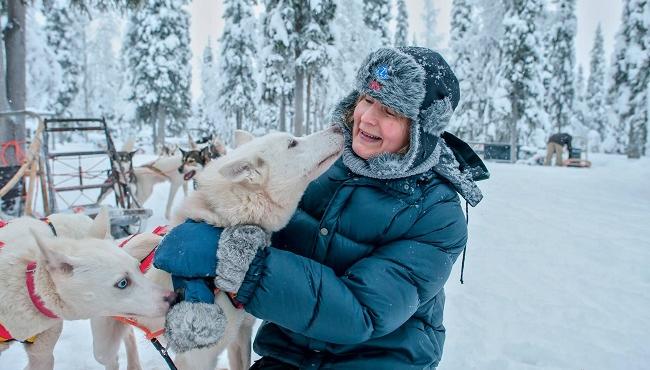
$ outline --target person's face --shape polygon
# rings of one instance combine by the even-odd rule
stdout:
[[[352,147],[353,151],[364,160],[382,153],[395,153],[406,147],[409,142],[409,119],[398,114],[391,109],[383,105],[369,95],[364,95],[357,103],[353,114]]]

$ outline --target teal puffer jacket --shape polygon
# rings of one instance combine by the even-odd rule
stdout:
[[[305,369],[369,369],[374,370],[431,369],[437,366],[441,358],[445,335],[443,323],[444,285],[458,256],[466,245],[467,235],[466,223],[456,191],[448,181],[433,171],[409,178],[393,180],[378,180],[353,175],[340,160],[309,186],[288,226],[274,235],[272,246],[259,253],[250,268],[238,295],[248,311],[264,321],[254,342],[254,351],[263,356],[269,356]]]

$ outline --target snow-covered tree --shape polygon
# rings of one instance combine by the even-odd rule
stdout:
[[[470,140],[475,140],[479,130],[478,126],[479,122],[479,97],[477,89],[480,85],[481,75],[479,71],[483,68],[476,64],[478,57],[477,46],[475,42],[478,31],[478,26],[470,2],[466,0],[453,0],[452,5],[451,34],[451,41],[450,45],[453,52],[453,61],[454,71],[459,79],[461,98],[450,125],[450,131],[462,138]]]
[[[59,116],[68,116],[81,113],[72,111],[72,105],[80,90],[82,74],[83,49],[81,44],[85,32],[86,16],[77,10],[69,8],[64,1],[58,0],[51,3],[46,10],[46,30],[48,46],[53,50],[61,72],[58,90],[55,98],[50,103],[49,109]]]
[[[307,0],[287,0],[287,5],[282,1],[276,6],[277,10],[282,10],[279,19],[282,23],[282,30],[286,31],[286,38],[289,48],[287,52],[288,63],[284,64],[284,69],[293,68],[293,133],[299,137],[305,133],[305,89],[308,75],[314,76],[321,65],[330,59],[329,53],[325,52],[332,40],[329,29],[329,25],[335,14],[335,5],[332,0],[323,0],[315,2]],[[276,31],[281,27],[275,27]]]
[[[198,116],[197,128],[206,132],[214,132],[224,140],[228,140],[230,135],[231,127],[224,122],[223,115],[219,106],[219,92],[217,88],[219,84],[218,77],[219,75],[211,45],[211,41],[209,38],[202,54],[201,77],[201,95],[198,102]]]
[[[422,19],[424,30],[422,33],[423,46],[434,50],[438,49],[441,43],[443,36],[437,33],[436,29],[438,22],[438,11],[434,5],[433,0],[424,0],[424,11],[422,15]]]
[[[272,130],[288,131],[287,116],[293,81],[293,57],[291,48],[292,30],[293,30],[291,20],[293,13],[289,3],[284,0],[264,0],[265,9],[261,17],[262,30],[259,57],[260,73],[259,73],[261,104],[259,111],[259,119],[261,128],[267,131]]]
[[[628,130],[628,141],[626,151],[629,158],[639,158],[645,154],[648,132],[648,122],[650,118],[650,2],[646,0],[626,0],[626,9],[630,13],[621,25],[621,36],[625,45],[624,49],[624,59],[616,61],[623,66],[617,66],[624,72],[619,92],[618,111],[620,120]]]
[[[624,121],[620,119],[623,108],[627,103],[629,96],[627,84],[628,79],[627,66],[625,59],[626,55],[627,42],[625,32],[625,25],[629,23],[630,13],[630,4],[629,0],[624,0],[623,7],[621,25],[615,37],[615,41],[614,50],[611,57],[610,68],[610,80],[608,84],[607,105],[609,109],[607,131],[604,138],[603,145],[605,153],[624,153],[627,146],[628,136],[628,129],[625,125]]]
[[[27,107],[40,111],[46,111],[53,103],[52,99],[57,96],[59,83],[61,76],[61,70],[53,51],[47,44],[47,38],[43,28],[44,20],[44,16],[41,12],[39,6],[32,6],[27,11],[27,21],[30,26],[26,30],[26,61],[27,71],[26,80],[27,92]]]
[[[586,108],[584,72],[582,65],[579,65],[575,80],[575,88],[574,86],[575,95],[573,109],[571,116],[570,126],[570,130],[575,136],[587,137],[589,130],[586,120]]]
[[[394,46],[405,46],[409,43],[407,42],[408,34],[408,14],[405,2],[405,0],[397,0],[397,13],[396,22],[397,20],[394,42]]]
[[[168,127],[172,134],[178,134],[185,127],[185,119],[191,114],[190,95],[189,89],[191,76],[190,61],[189,15],[185,9],[186,1],[168,0],[152,0],[147,2],[132,15],[123,49],[127,56],[129,74],[129,84],[132,89],[130,99],[137,105],[137,117],[153,128],[154,145],[157,149],[164,143],[165,132]]]
[[[569,129],[575,96],[575,38],[577,25],[575,11],[575,0],[559,0],[554,25],[551,32],[549,57],[547,62],[552,68],[550,83],[548,87],[548,112],[556,133]]]
[[[220,58],[218,63],[220,76],[219,97],[219,104],[226,115],[224,124],[229,123],[238,129],[250,129],[255,126],[255,101],[256,83],[254,78],[253,61],[256,54],[256,46],[253,40],[257,22],[253,16],[253,8],[256,4],[256,0],[223,0],[224,12],[223,16],[225,24],[223,34],[220,40]]]
[[[488,0],[474,0],[475,10],[478,19],[471,25],[475,27],[480,26],[471,40],[476,54],[473,60],[475,66],[471,69],[477,73],[476,80],[472,87],[478,98],[478,104],[479,124],[474,126],[477,130],[476,139],[484,141],[501,142],[507,142],[510,137],[507,122],[509,122],[510,102],[507,87],[508,85],[502,64],[508,62],[504,60],[503,41],[505,31],[504,22],[507,8],[505,3]],[[465,93],[461,91],[461,100]]]
[[[542,9],[541,0],[513,0],[508,9],[504,23],[504,37],[502,41],[503,57],[503,73],[505,86],[510,102],[508,129],[509,129],[512,154],[511,158],[515,159],[516,148],[518,144],[525,145],[544,146],[547,134],[546,129],[548,119],[543,108],[543,91],[541,65],[541,37],[536,25]]]
[[[605,86],[606,67],[604,47],[604,43],[601,25],[599,24],[596,31],[590,57],[590,71],[587,83],[585,100],[586,108],[585,119],[588,126],[593,130],[597,131],[601,139],[606,138],[606,126],[608,125],[606,99],[606,84]]]
[[[117,112],[122,102],[119,93],[125,78],[125,74],[119,63],[118,57],[113,47],[120,36],[120,28],[119,23],[114,13],[107,12],[93,21],[94,30],[93,37],[88,40],[87,57],[86,84],[89,104],[87,109],[90,116],[106,118],[112,126],[116,125]]]
[[[324,108],[323,104],[319,104],[327,94],[326,74],[332,62],[334,53],[333,44],[333,36],[331,28],[331,24],[335,14],[336,6],[333,0],[325,0],[317,2],[310,2],[309,17],[309,22],[301,37],[304,47],[296,63],[303,70],[306,83],[305,90],[305,113],[304,130],[305,134],[315,131],[319,128],[313,129],[322,118]]]
[[[381,45],[379,32],[371,29],[364,24],[363,4],[355,1],[337,0],[335,17],[332,23],[332,30],[336,45],[334,49],[332,65],[329,69],[328,95],[324,98],[327,106],[331,106],[352,90],[357,69],[362,60],[372,51],[378,49]]]
[[[388,24],[391,18],[390,12],[391,8],[391,0],[363,0],[364,8],[363,12],[364,18],[364,22],[369,28],[380,32],[381,36],[381,44],[388,47],[391,43],[388,28]]]

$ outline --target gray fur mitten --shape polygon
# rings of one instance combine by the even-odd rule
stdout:
[[[236,225],[224,229],[219,240],[217,252],[217,264],[216,269],[215,286],[223,291],[236,293],[239,289],[252,261],[259,250],[264,248],[270,244],[270,234],[257,225]]]
[[[170,348],[177,352],[185,352],[189,350],[206,347],[213,345],[223,338],[227,322],[224,312],[217,304],[212,304],[200,302],[191,302],[183,301],[173,306],[167,314],[165,324],[165,336],[169,344]]]

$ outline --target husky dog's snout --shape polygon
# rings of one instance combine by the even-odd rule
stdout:
[[[163,301],[169,304],[170,307],[179,302],[179,295],[176,293],[172,291],[168,292],[163,298]]]

